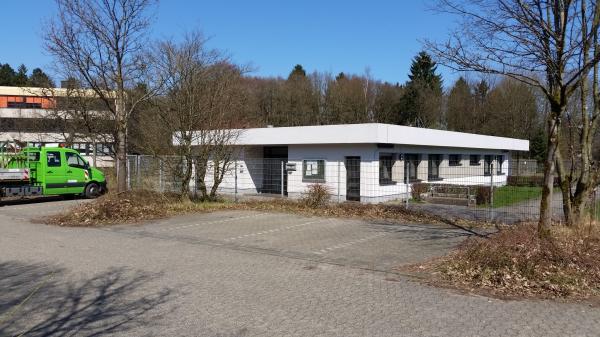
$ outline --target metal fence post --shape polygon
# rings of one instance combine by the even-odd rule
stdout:
[[[159,158],[159,190],[161,193],[164,192],[163,174],[163,163],[162,158]]]
[[[341,162],[342,161],[338,160],[337,171],[337,202],[340,203],[341,201]]]
[[[140,181],[141,177],[140,170],[140,155],[137,155],[136,158],[136,184],[139,189],[141,184]]]
[[[127,170],[127,176],[126,174],[127,180],[127,189],[130,190],[131,188],[131,166],[129,163],[129,157],[125,156],[125,166]]]
[[[490,211],[490,221],[493,221],[494,215],[493,207],[494,201],[494,166],[492,162],[490,164],[490,207],[489,205]]]
[[[410,195],[409,191],[410,187],[409,182],[409,164],[406,159],[406,154],[404,157],[405,184],[406,190],[405,206],[408,210],[409,206],[409,199]]]
[[[194,199],[197,199],[197,183],[198,179],[197,174],[197,169],[195,160],[192,159],[192,163],[193,181],[193,193]],[[189,191],[189,187],[188,185],[188,189]]]
[[[238,169],[237,160],[235,160],[234,163],[234,202],[238,203]]]
[[[282,159],[281,164],[281,196],[284,197],[284,162]]]

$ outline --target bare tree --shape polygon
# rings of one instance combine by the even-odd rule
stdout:
[[[187,198],[189,194],[189,183],[192,177],[193,163],[196,163],[196,177],[202,199],[214,199],[220,184],[232,161],[233,145],[239,133],[238,128],[243,125],[243,120],[240,116],[244,105],[244,96],[241,84],[243,69],[230,63],[219,52],[205,49],[205,40],[200,33],[191,33],[179,44],[172,41],[167,41],[160,43],[155,53],[155,58],[158,72],[157,76],[165,83],[163,95],[157,97],[156,102],[161,120],[174,134],[176,146],[175,151],[181,159],[180,167],[181,177],[181,196]],[[209,190],[206,183],[207,173],[212,177],[212,185]]]
[[[425,42],[442,64],[460,71],[474,71],[483,73],[504,75],[536,87],[543,92],[550,106],[550,112],[547,120],[548,140],[547,153],[544,163],[544,183],[540,208],[539,231],[541,236],[547,235],[551,221],[551,204],[556,160],[560,160],[560,129],[567,104],[579,86],[589,78],[589,74],[597,65],[600,59],[600,53],[595,52],[587,58],[586,45],[594,46],[597,39],[599,12],[597,1],[587,0],[482,0],[466,1],[440,0],[438,10],[457,15],[462,18],[463,22],[458,31],[454,32],[446,43]]]
[[[154,0],[56,0],[58,8],[58,15],[50,21],[45,29],[46,48],[55,59],[57,64],[67,73],[74,74],[83,85],[93,90],[104,103],[106,108],[113,116],[116,137],[117,187],[120,192],[126,189],[126,167],[128,119],[140,102],[147,100],[154,94],[154,90],[148,90],[142,95],[129,95],[128,91],[140,83],[148,82],[147,74],[148,64],[144,59],[146,42],[145,38],[150,23],[147,11],[154,4]],[[150,84],[145,88],[153,88]]]

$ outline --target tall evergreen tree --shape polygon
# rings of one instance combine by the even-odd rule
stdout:
[[[408,84],[415,83],[420,83],[429,89],[436,90],[441,92],[442,88],[442,79],[440,75],[436,74],[437,68],[436,63],[432,60],[431,56],[424,51],[421,51],[413,60],[411,65],[410,70],[409,78],[410,80]]]
[[[441,76],[436,73],[437,69],[437,65],[427,53],[422,51],[413,59],[410,70],[409,80],[406,84],[406,92],[401,103],[401,112],[397,122],[400,124],[405,124],[424,127],[443,127],[445,123],[442,113],[442,97],[443,93]]]
[[[5,64],[0,64],[0,86],[12,86],[14,85],[16,73],[14,69],[7,63]]]
[[[43,70],[39,68],[34,68],[28,81],[28,85],[32,87],[53,87],[54,85],[53,81],[51,79]]]
[[[306,77],[306,72],[302,66],[303,65],[297,64],[290,73],[288,77],[288,80],[293,79],[299,77]]]
[[[28,74],[27,76],[28,71],[25,65],[21,64],[18,68],[15,77],[14,81],[14,85],[19,86],[26,86],[28,81]]]
[[[461,76],[455,83],[448,94],[446,118],[447,118],[447,125],[449,130],[465,132],[473,132],[476,127],[476,121],[473,120],[473,96],[468,82]]]

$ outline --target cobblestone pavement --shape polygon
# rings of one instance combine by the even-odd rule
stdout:
[[[503,301],[426,286],[407,277],[389,272],[391,266],[415,261],[444,253],[466,236],[460,230],[436,226],[384,224],[352,220],[306,217],[283,214],[233,211],[179,217],[143,225],[132,225],[107,228],[61,228],[36,224],[22,219],[48,213],[46,204],[0,206],[0,335],[51,336],[107,335],[130,336],[598,336],[600,329],[600,309],[584,305],[544,301]],[[56,205],[62,208],[76,202],[59,201]]]

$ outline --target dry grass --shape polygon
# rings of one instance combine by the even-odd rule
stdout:
[[[560,227],[553,229],[551,238],[542,240],[538,237],[535,223],[517,225],[503,230],[488,239],[478,238],[471,238],[467,240],[452,253],[444,257],[419,266],[419,270],[431,272],[435,281],[441,284],[462,289],[489,292],[498,296],[517,297],[530,296],[546,298],[598,298],[600,294],[600,230],[597,224],[587,225],[582,229],[576,230]]]
[[[223,201],[217,202],[207,202],[183,201],[174,194],[165,194],[149,191],[137,190],[132,192],[118,193],[110,193],[95,200],[81,205],[61,214],[42,220],[46,223],[61,226],[99,226],[115,224],[133,223],[193,212],[206,212],[225,209],[252,210],[293,213],[318,216],[357,218],[372,220],[381,220],[417,223],[443,223],[444,219],[416,210],[406,210],[402,205],[376,205],[353,203],[321,203],[320,199],[318,208],[304,200],[274,199],[252,200],[236,203]]]
[[[238,204],[238,207],[264,211],[273,211],[293,213],[316,216],[320,216],[350,218],[359,218],[369,220],[381,220],[418,223],[442,223],[446,222],[442,218],[417,210],[407,210],[404,206],[398,205],[364,204],[351,202],[345,203],[331,203],[318,207],[310,207],[301,201],[296,201],[288,199],[276,199],[267,201],[260,200],[248,201]]]
[[[98,226],[115,224],[132,223],[192,212],[205,212],[229,207],[231,205],[223,202],[201,203],[181,200],[176,194],[165,194],[149,191],[137,190],[121,193],[110,193],[90,202],[85,203],[67,211],[44,220],[45,223],[62,226]]]

